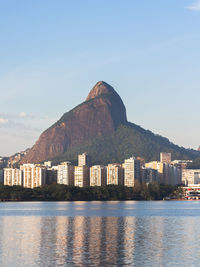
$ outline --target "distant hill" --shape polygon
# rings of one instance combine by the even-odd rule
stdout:
[[[173,158],[182,159],[195,158],[200,155],[200,152],[183,148],[173,144],[168,139],[155,134],[136,125],[127,121],[126,109],[120,97],[115,90],[111,86],[104,82],[98,82],[90,92],[85,102],[84,102],[62,116],[61,119],[40,135],[39,139],[23,159],[21,163],[28,162],[40,162],[51,159],[58,162],[66,160],[76,163],[78,153],[86,152],[90,154],[92,164],[106,164],[110,162],[121,162],[132,155],[143,157],[147,161],[159,159],[160,152],[164,151],[172,153]]]

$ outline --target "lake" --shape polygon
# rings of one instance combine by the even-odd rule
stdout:
[[[123,202],[8,202],[0,203],[0,267],[31,266],[51,267],[58,266],[158,266],[200,266],[200,243],[199,239],[200,233],[200,201],[127,201]]]

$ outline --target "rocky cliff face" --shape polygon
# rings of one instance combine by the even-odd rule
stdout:
[[[98,82],[90,92],[85,102],[84,102],[69,112],[65,113],[58,122],[42,133],[39,139],[31,149],[29,153],[25,157],[21,163],[30,162],[39,162],[59,156],[68,151],[71,147],[79,145],[91,139],[98,137],[110,135],[114,132],[118,125],[127,123],[126,110],[121,98],[111,86],[104,82]]]

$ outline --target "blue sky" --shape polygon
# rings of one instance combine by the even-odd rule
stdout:
[[[199,117],[200,77],[200,1],[190,0],[170,0],[166,1],[156,0],[70,0],[0,0],[0,91],[1,95],[0,114],[0,155],[9,155],[32,146],[42,132],[60,117],[64,113],[83,101],[95,83],[101,79],[109,83],[118,91],[127,108],[128,119],[144,128],[167,137],[176,144],[187,147],[196,148],[200,145],[199,135],[200,131]]]

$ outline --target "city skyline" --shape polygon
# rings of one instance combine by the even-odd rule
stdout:
[[[29,3],[22,1],[18,5],[14,1],[0,4],[0,20],[2,25],[1,44],[0,83],[1,93],[0,130],[0,156],[8,156],[32,146],[36,141],[40,134],[61,117],[63,113],[67,112],[79,103],[84,101],[89,91],[98,80],[104,80],[113,86],[122,98],[127,108],[128,120],[154,132],[168,138],[177,145],[196,149],[200,145],[199,138],[200,127],[197,122],[199,90],[199,77],[198,70],[200,66],[199,50],[200,40],[199,28],[200,24],[200,2],[192,0],[172,1],[164,4],[154,0],[154,6],[148,1],[127,1],[125,6],[123,2],[109,1],[103,1],[95,4],[89,1],[70,3],[61,0],[58,6],[54,1],[48,1]]]

